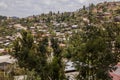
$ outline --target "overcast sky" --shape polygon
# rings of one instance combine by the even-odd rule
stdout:
[[[80,8],[84,5],[88,5],[89,3],[93,3],[95,4],[101,2],[108,1],[106,2],[111,1],[120,1],[120,0],[0,0],[0,15],[10,16],[25,17],[32,15],[38,15],[36,14],[46,13],[50,11],[58,12],[57,11],[63,12],[66,11],[74,11]]]

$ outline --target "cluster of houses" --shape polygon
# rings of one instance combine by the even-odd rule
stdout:
[[[35,24],[32,26],[23,26],[22,24],[14,22],[15,21],[8,23],[10,24],[6,27],[9,29],[11,29],[11,28],[15,30],[15,33],[11,35],[3,36],[0,37],[0,47],[1,49],[6,48],[12,45],[12,42],[18,37],[20,37],[20,30],[24,29],[25,30],[30,30],[32,34],[32,35],[36,37],[36,36],[40,38],[47,36],[49,36],[53,33],[55,34],[54,37],[58,39],[61,43],[60,42],[60,46],[65,46],[64,41],[69,39],[68,34],[69,36],[72,35],[73,31],[77,31],[78,28],[79,30],[79,26],[75,24],[73,25],[68,25],[67,23],[63,22],[59,22],[59,23],[55,21],[52,21],[52,26],[53,24],[52,29],[53,27],[52,31],[53,32],[51,32],[49,27],[44,23],[43,22],[41,19],[40,22],[33,23]],[[11,20],[11,18],[6,18],[9,20]],[[34,17],[30,18],[31,19]]]
[[[8,27],[11,28],[13,27],[16,31],[17,32],[18,32],[22,29],[26,30],[30,30],[33,35],[36,36],[40,35],[44,37],[45,36],[50,36],[51,34],[50,27],[47,26],[44,22],[44,20],[40,19],[38,20],[40,21],[35,22],[33,26],[22,26],[22,24],[14,22],[14,21],[9,23]],[[71,24],[71,25],[65,22],[58,22],[54,20],[51,20],[52,25],[51,29],[53,30],[53,33],[55,33],[55,37],[58,38],[59,42],[60,40],[61,42],[66,40],[67,38],[68,40],[68,36],[67,35],[69,35],[69,36],[72,35],[73,31],[77,32],[76,31],[81,28],[80,27],[78,24]],[[96,6],[99,6],[97,8],[95,7],[93,10],[94,13],[97,13],[96,17],[98,18],[96,19],[100,19],[102,20],[104,18],[109,18],[107,19],[112,21],[114,20],[116,22],[120,22],[120,15],[114,16],[114,18],[110,10],[114,10],[114,11],[120,8],[115,7],[120,5],[120,2],[106,2],[103,4],[104,3],[100,3]],[[0,45],[7,46],[16,38],[17,34],[16,33],[16,37],[15,35],[9,35],[5,37],[0,37]],[[89,23],[89,19],[86,17],[82,17],[82,20],[85,22]],[[104,12],[103,13],[103,9],[102,5],[103,7],[105,4],[108,10]],[[28,21],[34,19],[34,17],[34,16],[31,16],[27,18],[28,20]],[[7,18],[8,20],[11,19],[9,20],[13,19],[13,18],[8,18],[10,17]],[[39,16],[35,16],[37,18],[41,17]],[[14,16],[14,20],[15,19],[18,19],[16,18]],[[27,20],[24,21],[26,24]]]
[[[30,30],[33,36],[39,36],[41,38],[46,36],[50,36],[53,32],[55,34],[54,38],[58,38],[58,39],[61,43],[60,42],[60,46],[65,46],[64,41],[69,40],[69,35],[70,37],[73,33],[74,32],[78,32],[76,31],[80,30],[80,26],[77,24],[71,24],[71,25],[67,23],[63,22],[58,22],[54,21],[50,22],[52,23],[52,27],[50,27],[54,30],[51,32],[49,27],[45,24],[43,20],[39,20],[41,21],[34,23],[34,26],[23,26],[19,23],[17,23],[11,22],[8,26],[8,30],[9,28],[13,28],[17,31],[16,32],[15,34],[2,37],[0,37],[0,53],[5,54],[1,56],[0,57],[0,70],[4,71],[8,73],[10,72],[12,68],[10,70],[8,66],[10,65],[10,66],[14,64],[17,60],[11,56],[7,54],[7,50],[2,48],[7,47],[10,45],[12,45],[12,40],[13,42],[16,38],[17,37],[21,36],[20,35],[19,31],[23,29],[26,30]],[[104,12],[103,11],[103,3],[97,4],[98,8],[94,8],[93,11],[93,12],[97,13],[96,17],[101,20],[104,18],[108,18],[106,19],[111,20],[112,18],[112,22],[114,20],[116,22],[120,22],[120,15],[115,15],[113,18],[112,12],[111,14],[110,10],[114,10],[119,9],[120,3],[120,2],[108,2],[110,3],[105,2],[105,4],[108,10]],[[76,70],[76,69],[73,62],[69,61],[67,62],[65,62],[65,70],[64,70],[66,74],[66,77],[70,78],[68,79],[70,80],[74,80],[76,76],[79,73]],[[119,64],[115,66],[118,68],[116,69],[118,70],[114,71],[111,73],[110,74],[113,78],[113,80],[120,80],[120,64]],[[82,19],[83,21],[88,23],[90,22],[88,18],[86,17],[82,17]],[[29,17],[28,20],[33,19],[33,17]],[[113,6],[118,6],[118,8],[117,8]],[[20,77],[21,78],[23,78],[23,76],[20,76]],[[19,78],[19,77],[17,77],[16,75],[16,78]],[[12,18],[7,18],[10,19]],[[14,79],[17,80],[18,80],[18,79]],[[21,79],[19,80],[23,80]]]
[[[5,47],[6,47],[12,43],[12,42],[15,38],[15,36],[3,36],[5,37],[0,37],[0,47],[4,48]]]
[[[102,21],[104,21],[104,19],[107,19],[107,22],[113,22],[111,21],[120,22],[120,15],[116,13],[117,9],[119,12],[120,7],[119,9],[120,3],[120,2],[103,2],[105,3],[100,3],[96,5],[98,7],[94,7],[93,10],[94,13],[97,13],[97,18],[101,20]],[[116,14],[118,15],[113,15]]]
[[[62,22],[63,23],[58,23],[57,22],[53,23],[54,25],[53,24],[55,31],[54,29],[54,33],[55,33],[57,38],[58,38],[59,41],[63,41],[67,40],[67,36],[68,38],[67,34],[68,35],[71,36],[73,32],[73,31],[77,31],[79,28],[79,26],[75,24],[76,25],[67,25],[69,24]]]

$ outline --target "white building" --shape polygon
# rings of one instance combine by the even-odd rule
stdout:
[[[11,70],[14,66],[13,65],[17,60],[11,56],[9,55],[2,55],[4,56],[0,56],[0,70],[2,70],[6,72],[10,72]]]

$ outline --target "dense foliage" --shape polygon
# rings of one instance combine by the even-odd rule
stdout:
[[[48,42],[48,38],[46,37],[37,44],[35,44],[33,39],[34,39],[32,35],[28,32],[23,30],[22,32],[21,30],[21,37],[17,38],[15,42],[14,40],[14,48],[15,52],[13,54],[18,61],[18,65],[19,63],[20,67],[23,67],[31,71],[34,70],[35,70],[36,73],[37,71],[37,75],[39,75],[42,80],[59,80],[57,79],[63,80],[65,78],[64,75],[64,69],[61,56],[59,55],[61,55],[61,51],[59,47],[58,48],[58,44],[53,38],[51,42],[52,44],[52,46],[50,46]],[[48,49],[52,48],[53,50],[52,52]],[[54,55],[51,55],[51,53],[54,53]]]

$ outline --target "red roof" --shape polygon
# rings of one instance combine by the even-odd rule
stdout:
[[[116,65],[117,69],[115,71],[111,72],[110,73],[111,77],[112,75],[113,80],[120,80],[120,64],[118,64]]]

